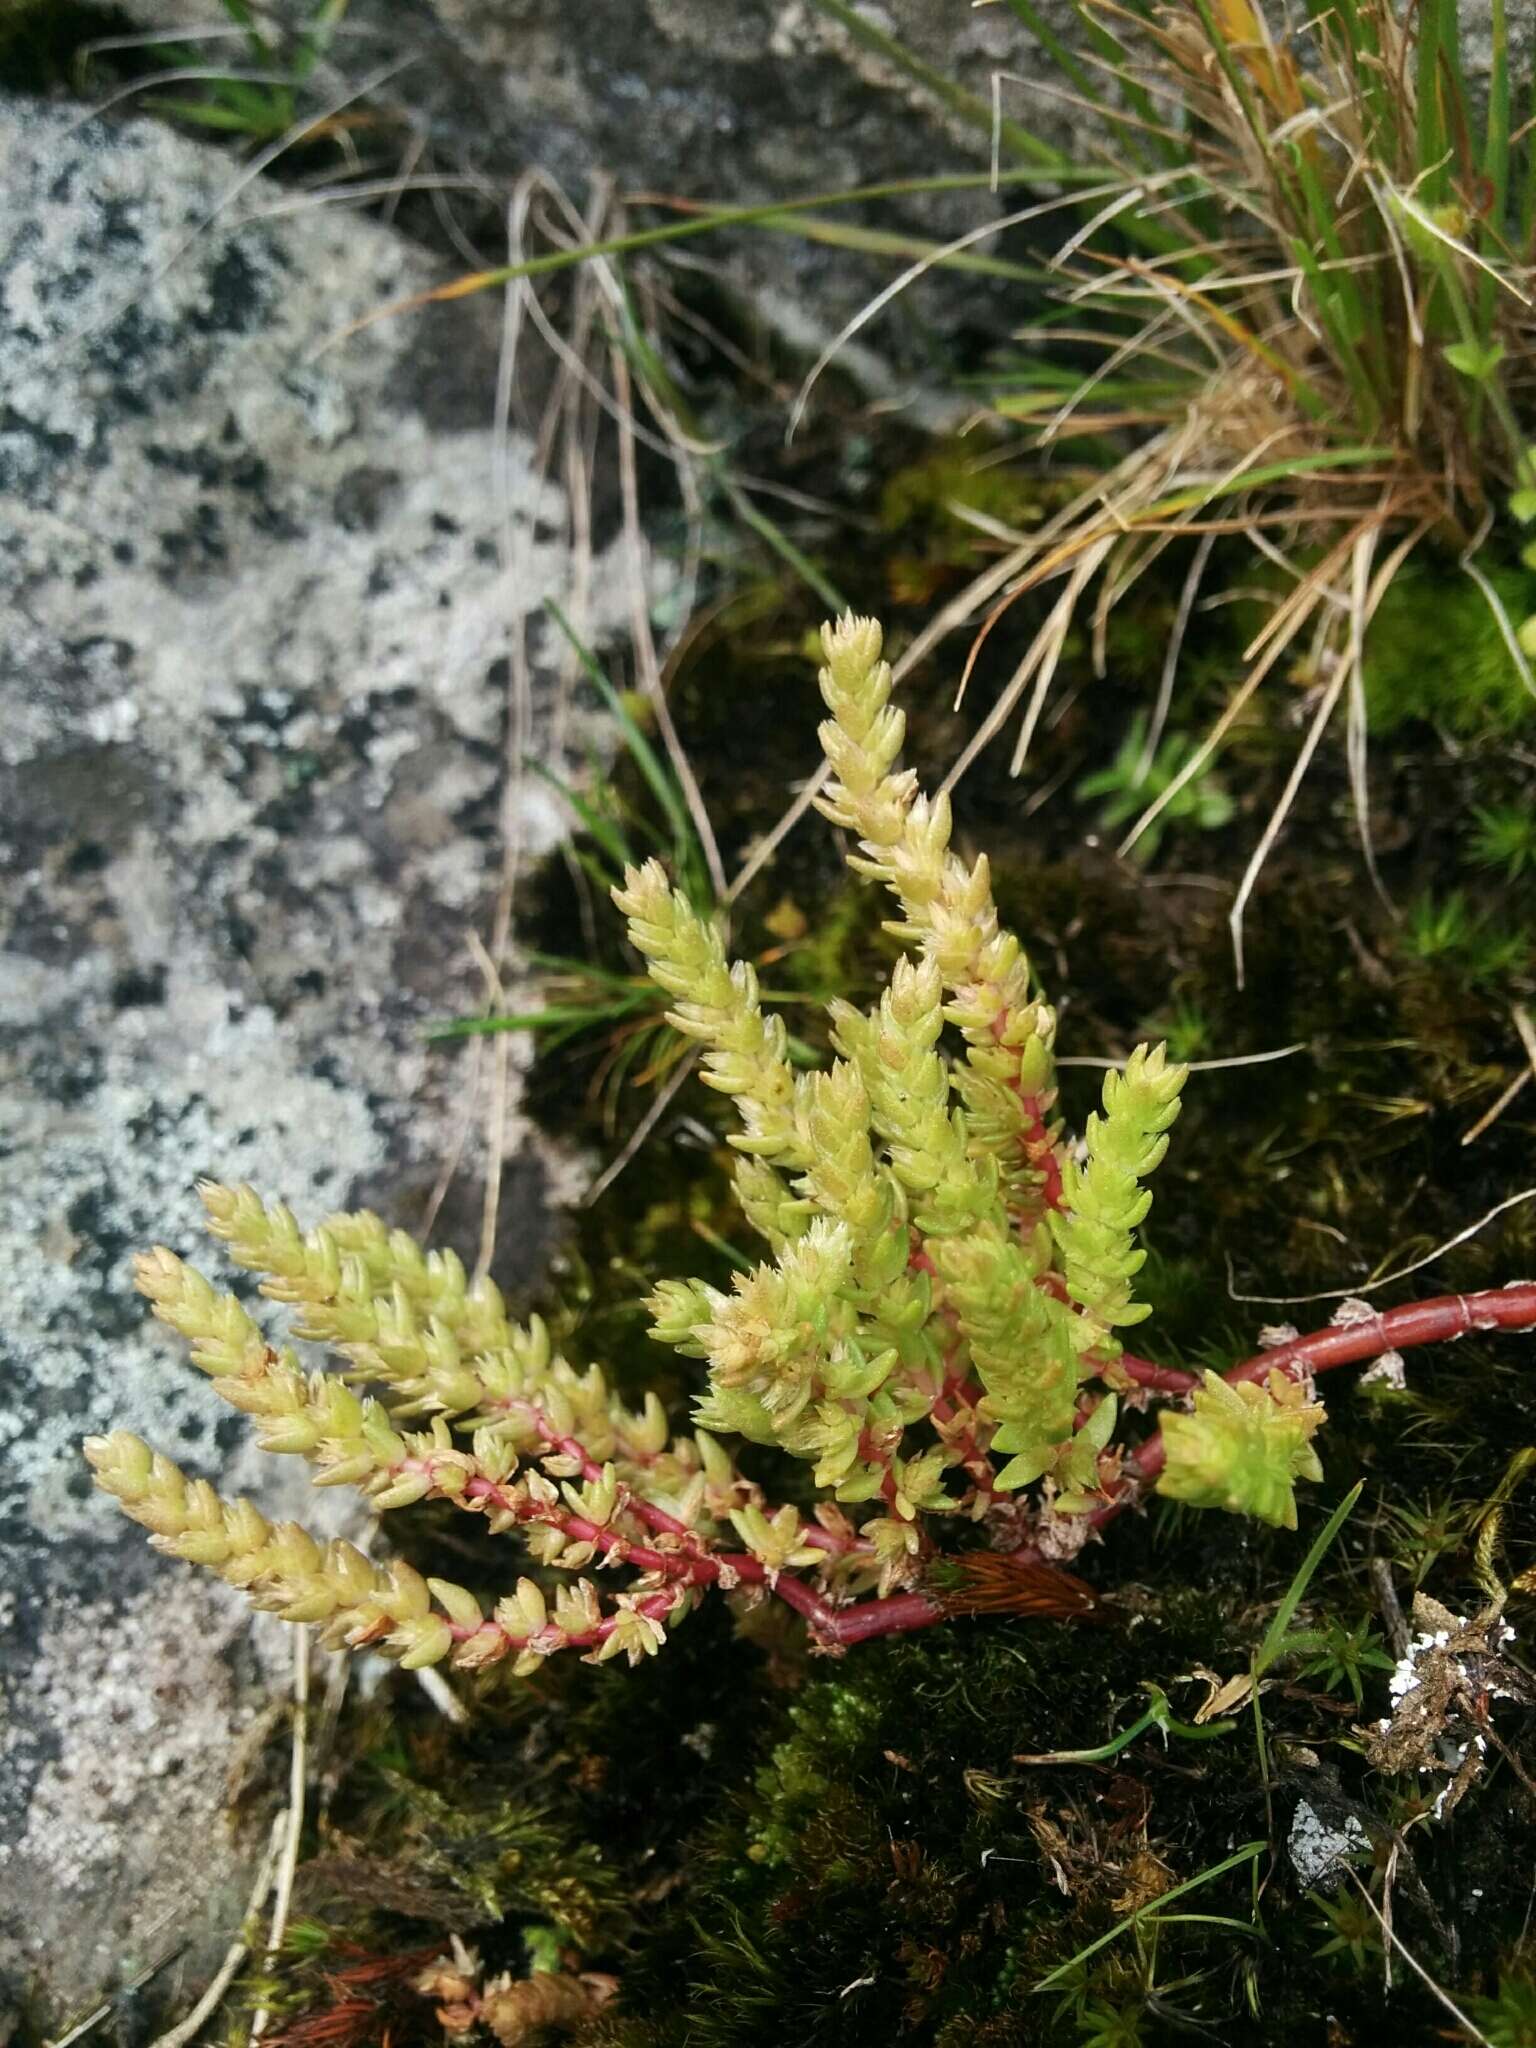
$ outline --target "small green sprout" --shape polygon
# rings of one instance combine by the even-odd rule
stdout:
[[[1319,1630],[1297,1632],[1286,1639],[1286,1647],[1291,1653],[1309,1656],[1301,1668],[1301,1676],[1320,1678],[1326,1691],[1335,1692],[1348,1687],[1357,1710],[1362,1706],[1364,1675],[1371,1671],[1390,1672],[1395,1664],[1366,1617],[1353,1628],[1347,1628],[1337,1617],[1331,1616]]]
[[[1356,1974],[1364,1974],[1378,1965],[1383,1945],[1379,1920],[1364,1896],[1351,1885],[1346,1887],[1337,1898],[1331,1900],[1313,1891],[1306,1896],[1316,1909],[1328,1937],[1313,1953],[1319,1958],[1336,1957],[1342,1963],[1346,1958]]]
[[[1095,1998],[1084,2006],[1077,2017],[1080,2048],[1145,2048],[1147,2037],[1144,2031],[1146,2008],[1140,2001],[1118,2005]]]
[[[1170,1056],[1182,1062],[1193,1062],[1210,1056],[1215,1048],[1215,1026],[1208,1014],[1192,998],[1181,996],[1176,998],[1170,1009],[1159,1014],[1148,1028],[1167,1043]]]
[[[1476,1510],[1474,1505],[1443,1496],[1428,1496],[1422,1505],[1390,1507],[1384,1511],[1383,1522],[1391,1544],[1391,1560],[1409,1576],[1414,1591],[1418,1590],[1441,1559],[1458,1554],[1467,1544]]]
[[[1513,879],[1528,872],[1536,873],[1536,812],[1524,805],[1499,805],[1479,808],[1473,811],[1475,827],[1469,842],[1469,855],[1478,865],[1502,870]]]
[[[1135,817],[1170,788],[1192,757],[1197,743],[1188,734],[1172,733],[1163,738],[1150,760],[1146,752],[1147,724],[1144,714],[1136,714],[1112,763],[1078,781],[1075,792],[1079,799],[1107,798],[1099,813],[1100,826],[1110,832]],[[1133,851],[1136,859],[1151,861],[1168,826],[1184,823],[1203,831],[1215,831],[1228,823],[1234,814],[1234,804],[1214,771],[1208,768],[1196,773],[1174,794],[1156,820],[1140,836]]]

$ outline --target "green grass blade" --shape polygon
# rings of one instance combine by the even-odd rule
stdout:
[[[849,602],[769,515],[759,509],[733,477],[722,455],[708,451],[699,458],[743,524],[760,536],[817,598],[836,614],[850,609]],[[709,440],[634,316],[626,287],[621,341],[637,372],[663,400],[676,419],[698,444],[707,445]]]
[[[649,990],[654,986],[645,978],[606,968],[583,958],[530,950],[522,956],[532,964],[552,973],[591,981],[626,991]]]
[[[277,53],[262,32],[255,10],[243,0],[220,0],[223,10],[232,22],[243,31],[247,46],[259,61],[269,66],[276,61]]]
[[[632,847],[618,824],[601,813],[568,783],[542,762],[530,757],[525,760],[525,767],[558,792],[575,813],[584,828],[610,858],[620,874],[625,867],[638,864]]]
[[[1085,43],[1095,49],[1104,63],[1116,69],[1127,104],[1141,119],[1153,126],[1165,122],[1166,114],[1157,107],[1151,94],[1127,66],[1131,57],[1129,49],[1082,0],[1074,0],[1074,12],[1084,31]],[[1137,0],[1127,0],[1123,12],[1144,23],[1150,18],[1150,11]]]
[[[551,598],[544,606],[564,635],[618,725],[626,747],[668,821],[679,856],[693,841],[693,829],[684,803],[673,778],[585,644],[581,641],[560,606]]]
[[[1380,430],[1380,388],[1391,388],[1385,380],[1374,377],[1361,360],[1355,339],[1367,339],[1372,331],[1355,294],[1355,304],[1342,307],[1335,282],[1348,273],[1322,271],[1314,250],[1299,238],[1291,243],[1291,255],[1312,289],[1313,302],[1336,357],[1348,379],[1355,404],[1355,422],[1371,432]]]
[[[1243,1864],[1251,1862],[1265,1853],[1268,1846],[1263,1840],[1247,1843],[1217,1864],[1176,1886],[1163,1895],[1128,1914],[1113,1927],[1035,1984],[1031,1989],[1038,1993],[1055,1987],[1079,1965],[1121,1935],[1146,1919],[1158,1917],[1159,1910],[1192,1891],[1215,1880]]]
[[[245,109],[211,100],[201,102],[180,100],[154,95],[145,97],[140,104],[148,111],[196,126],[219,131],[264,138],[281,134],[291,123],[291,117],[285,112],[268,108],[255,118]]]
[[[1492,0],[1490,19],[1490,64],[1483,172],[1492,196],[1481,225],[1480,251],[1489,262],[1497,262],[1506,228],[1510,164],[1511,90],[1506,0]],[[1484,273],[1479,280],[1479,324],[1485,341],[1491,334],[1498,288],[1494,278]]]
[[[333,30],[347,11],[349,0],[322,0],[300,38],[295,55],[293,70],[296,82],[306,82],[329,49]]]
[[[1167,496],[1134,516],[1130,523],[1138,525],[1206,504],[1266,483],[1337,468],[1362,467],[1372,463],[1392,463],[1397,459],[1395,450],[1382,446],[1353,446],[1260,466],[1212,485],[1201,485]]]
[[[1360,1498],[1364,1485],[1363,1479],[1357,1483],[1339,1504],[1312,1545],[1292,1581],[1273,1618],[1253,1662],[1253,1674],[1256,1682],[1283,1651],[1285,1633],[1322,1559]]]
[[[1007,5],[1034,38],[1050,56],[1058,69],[1082,96],[1099,105],[1104,96],[1101,82],[1083,67],[1069,48],[1040,14],[1031,0],[1006,0]]]
[[[407,303],[411,305],[461,297],[524,279],[552,275],[598,257],[621,257],[655,247],[733,227],[754,226],[789,215],[812,214],[829,207],[926,194],[991,188],[994,182],[987,171],[884,182],[817,193],[800,200],[779,200],[739,207],[710,207],[691,212],[683,219],[541,254],[518,263],[466,274]],[[1049,172],[1052,183],[1101,184],[1104,176],[1102,166],[1092,168],[1064,165]],[[1000,187],[1039,182],[1039,170],[1003,170],[995,182]]]
[[[1416,158],[1419,178],[1415,193],[1426,206],[1436,206],[1448,198],[1451,189],[1450,138],[1443,60],[1448,20],[1454,36],[1456,19],[1456,0],[1421,0],[1418,12],[1418,36],[1416,56],[1416,91],[1418,128]]]
[[[1209,0],[1194,0],[1208,43],[1240,107],[1255,142],[1267,160],[1274,162],[1268,129],[1246,78],[1212,10]]]
[[[516,1030],[545,1031],[563,1027],[586,1029],[596,1024],[609,1022],[650,1004],[650,992],[637,990],[631,999],[616,998],[610,1005],[552,1005],[536,1011],[498,1014],[446,1020],[425,1026],[422,1035],[433,1043]]]
[[[778,220],[768,216],[759,223],[765,230],[793,234],[817,243],[861,253],[898,258],[905,262],[929,260],[933,269],[951,269],[1037,287],[1050,280],[1050,272],[972,250],[945,252],[945,246],[919,237],[843,223],[806,213]]]
[[[721,479],[724,490],[738,517],[767,543],[819,599],[837,615],[850,609],[848,601],[837,588],[788,536],[779,524],[752,502],[746,493],[722,469]]]

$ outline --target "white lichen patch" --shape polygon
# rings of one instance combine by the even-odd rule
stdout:
[[[1306,1891],[1337,1877],[1352,1860],[1371,1849],[1370,1839],[1360,1820],[1350,1813],[1337,1823],[1326,1822],[1304,1798],[1297,1805],[1286,1844],[1299,1885]]]
[[[0,545],[13,598],[0,746],[0,1081],[0,1505],[16,1535],[0,1617],[0,1967],[43,1982],[55,2010],[87,2003],[174,1899],[180,1931],[216,1954],[239,1917],[225,1884],[244,1852],[220,1833],[230,1736],[268,1694],[239,1601],[148,1555],[89,1488],[78,1440],[114,1422],[141,1432],[196,1472],[325,1530],[346,1510],[338,1494],[314,1494],[298,1461],[266,1459],[132,1292],[131,1253],[161,1240],[228,1280],[199,1227],[196,1178],[255,1179],[307,1218],[430,1183],[454,1136],[462,1058],[428,1051],[421,1026],[483,999],[467,944],[501,877],[509,635],[572,582],[564,505],[515,436],[503,461],[491,428],[497,336],[489,308],[466,310],[452,331],[394,319],[318,353],[347,323],[436,281],[422,255],[378,226],[322,208],[258,220],[282,193],[258,179],[201,234],[233,175],[229,160],[150,122],[76,124],[73,110],[9,103],[0,112]],[[506,1131],[509,1235],[538,1251],[545,1188],[569,1186],[576,1164],[536,1135],[514,1102]],[[627,616],[625,575],[599,559],[581,629],[599,643]],[[528,852],[553,844],[566,820],[542,785],[518,825]],[[551,764],[554,669],[534,647],[534,745]]]
[[[1394,1349],[1383,1353],[1360,1377],[1357,1383],[1361,1388],[1373,1388],[1383,1391],[1400,1392],[1406,1389],[1406,1367],[1402,1354]]]

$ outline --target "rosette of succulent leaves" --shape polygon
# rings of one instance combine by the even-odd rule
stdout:
[[[969,865],[952,849],[950,806],[897,766],[905,732],[876,623],[850,617],[824,630],[824,814],[857,841],[852,867],[892,893],[903,954],[873,1010],[832,1005],[833,1064],[798,1073],[753,975],[653,862],[629,871],[616,899],[680,1030],[701,1046],[703,1078],[735,1103],[735,1195],[765,1254],[726,1291],[695,1280],[660,1279],[648,1303],[657,1339],[705,1365],[691,1428],[675,1433],[654,1394],[631,1412],[592,1363],[582,1371],[554,1353],[543,1325],[512,1323],[497,1287],[366,1213],[335,1216],[309,1233],[247,1189],[203,1186],[210,1229],[272,1299],[297,1309],[294,1335],[340,1354],[342,1373],[314,1372],[268,1339],[242,1306],[162,1247],[139,1260],[138,1284],[227,1400],[253,1418],[262,1448],[308,1458],[317,1484],[357,1486],[381,1512],[439,1499],[520,1540],[533,1565],[488,1605],[466,1588],[263,1519],[124,1432],[86,1443],[97,1479],[169,1554],[208,1567],[290,1622],[317,1624],[330,1644],[376,1645],[407,1666],[512,1664],[524,1674],[561,1649],[638,1661],[712,1588],[787,1601],[826,1650],[935,1621],[966,1603],[942,1593],[946,1532],[983,1525],[952,1557],[1013,1568],[1019,1609],[1051,1610],[1052,1561],[1064,1558],[1145,1489],[1295,1527],[1294,1481],[1321,1476],[1311,1440],[1322,1418],[1307,1370],[1388,1349],[1399,1310],[1200,1379],[1126,1354],[1121,1335],[1149,1312],[1134,1296],[1149,1176],[1163,1157],[1187,1070],[1144,1046],[1105,1080],[1102,1107],[1073,1146],[1053,1114],[1055,1014],[1037,990],[1021,943],[1000,924],[984,856]],[[821,1500],[812,1514],[769,1504],[727,1447],[737,1437],[808,1463]],[[1132,1455],[1111,1442],[1125,1396],[1181,1400]],[[1535,1288],[1502,1290],[1479,1326],[1536,1322]],[[1063,1572],[1057,1612],[1070,1613],[1093,1597]]]

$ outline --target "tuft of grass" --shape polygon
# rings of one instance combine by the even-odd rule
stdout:
[[[1297,662],[1318,687],[1299,760],[1239,889],[1231,923],[1241,976],[1243,915],[1253,881],[1324,731],[1343,706],[1356,811],[1366,837],[1364,657],[1368,627],[1406,560],[1432,542],[1461,560],[1519,689],[1536,696],[1521,625],[1476,557],[1491,528],[1512,548],[1515,522],[1536,511],[1528,367],[1536,334],[1536,154],[1528,120],[1516,118],[1505,0],[1494,0],[1490,81],[1481,115],[1463,85],[1463,37],[1455,0],[1402,9],[1388,0],[1358,0],[1283,21],[1259,0],[1197,0],[1175,8],[1144,0],[1085,0],[1099,44],[1069,88],[1113,134],[1121,188],[1054,258],[1060,306],[1030,324],[990,406],[1042,448],[1076,439],[1101,461],[1078,499],[1016,550],[971,659],[1000,615],[1027,590],[1057,582],[1063,592],[985,725],[986,738],[1023,708],[1013,767],[1022,768],[1067,621],[1097,580],[1101,617],[1170,546],[1209,550],[1211,534],[1247,534],[1282,578],[1224,710],[1174,780],[1148,803],[1125,844],[1141,839],[1205,766],[1267,674]],[[1418,643],[1419,668],[1438,680],[1461,650]],[[1133,445],[1102,469],[1106,437],[1124,435]],[[1088,369],[1062,365],[1064,344],[1081,349]],[[1039,30],[1031,0],[1009,0]]]
[[[290,143],[313,143],[328,139],[346,145],[351,130],[374,119],[365,111],[326,113],[312,98],[351,0],[305,0],[286,21],[248,0],[218,0],[230,26],[222,35],[218,29],[198,30],[196,43],[154,36],[112,37],[84,47],[80,54],[81,83],[86,82],[92,57],[102,51],[140,50],[159,69],[132,81],[125,90],[139,95],[142,108],[183,124],[264,146],[288,138]],[[304,126],[306,108],[315,110],[313,125]],[[235,54],[223,54],[233,43]]]

